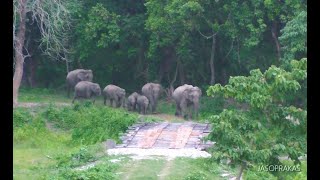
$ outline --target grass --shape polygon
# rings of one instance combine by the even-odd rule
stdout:
[[[210,159],[201,158],[199,159],[181,158],[177,158],[169,161],[161,157],[156,157],[156,155],[153,159],[149,159],[133,160],[126,158],[121,162],[119,162],[120,166],[121,167],[116,170],[116,174],[118,174],[117,179],[137,179],[141,180],[148,179],[152,180],[161,179],[179,180],[184,179],[195,179],[218,180],[223,179],[220,175],[222,172],[222,170],[226,170],[229,172],[233,172],[234,170],[224,166],[216,163]]]
[[[13,118],[14,130],[13,147],[13,163],[14,169],[13,174],[14,179],[50,179],[50,177],[55,177],[65,179],[71,179],[78,176],[74,171],[73,168],[87,163],[100,158],[105,155],[104,150],[99,142],[89,143],[88,145],[84,145],[81,141],[76,141],[73,135],[73,130],[66,131],[62,129],[48,128],[47,122],[48,112],[52,118],[54,114],[52,107],[39,107],[36,109],[18,108],[14,109]],[[113,175],[108,169],[116,168],[110,163],[108,163],[97,168],[97,170],[88,170],[88,172],[84,171],[80,176],[89,176],[100,177],[101,173],[96,173],[99,171],[107,172],[109,178]],[[64,123],[58,121],[59,118],[66,118],[63,113],[59,112],[62,109],[55,109],[62,117],[54,116],[58,118],[56,122],[61,127],[65,127]],[[118,135],[119,129],[114,129],[115,133],[113,133]],[[82,126],[84,122],[80,121],[78,125]],[[73,110],[69,110],[70,113]],[[109,167],[106,169],[105,166]]]
[[[19,91],[19,101],[22,102],[71,102],[72,99],[71,98],[67,98],[67,96],[66,92],[63,92],[50,89],[46,89],[34,88],[35,89],[20,88]]]

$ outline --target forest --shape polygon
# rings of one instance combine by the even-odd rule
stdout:
[[[307,93],[307,1],[301,0],[142,0],[135,1],[113,0],[13,0],[13,92],[14,174],[14,179],[144,179],[132,172],[144,172],[147,179],[156,179],[153,170],[147,167],[151,164],[155,171],[171,171],[164,179],[223,179],[219,174],[225,169],[237,178],[252,179],[306,179],[306,161],[300,159],[306,154]],[[177,111],[173,95],[176,88],[187,84],[199,88],[201,92],[199,115],[189,121],[212,124],[213,128],[207,139],[216,142],[214,147],[207,151],[213,156],[209,160],[184,158],[176,160],[170,164],[171,170],[167,170],[168,161],[140,160],[136,168],[130,168],[131,160],[126,158],[118,164],[110,163],[111,156],[102,156],[101,143],[111,138],[120,143],[120,134],[143,118],[146,123],[169,121],[182,123],[188,120],[174,116]],[[72,104],[73,93],[68,97],[66,78],[69,72],[78,69],[92,70],[93,82],[101,86],[101,91],[108,85],[112,84],[124,89],[126,98],[134,92],[141,93],[141,88],[148,83],[159,83],[163,90],[158,103],[157,114],[142,115],[125,109],[105,106],[102,97],[98,97],[95,104],[77,102]],[[272,164],[301,165],[302,171],[296,173],[282,172],[259,172],[257,166]],[[73,169],[93,161],[104,161],[108,163],[78,173]],[[32,103],[48,103],[47,106],[31,107]],[[120,172],[129,172],[126,177],[116,174]],[[288,160],[280,160],[277,156],[288,156]],[[183,170],[180,164],[188,164]],[[227,159],[232,163],[223,163]],[[30,161],[38,163],[30,165]]]

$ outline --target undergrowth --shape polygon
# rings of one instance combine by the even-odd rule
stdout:
[[[76,142],[80,142],[83,144],[93,144],[104,141],[107,139],[113,139],[119,141],[119,133],[124,132],[129,126],[134,124],[137,121],[138,115],[133,113],[130,113],[122,109],[116,109],[107,107],[95,106],[88,102],[89,103],[76,104],[72,107],[66,107],[60,108],[50,105],[44,113],[45,117],[51,122],[55,123],[55,126],[67,130],[71,130],[72,134],[72,139]]]
[[[118,167],[107,160],[108,156],[104,153],[104,149],[100,142],[109,139],[118,139],[118,134],[126,130],[128,126],[134,123],[137,115],[125,113],[121,110],[104,107],[95,107],[87,103],[79,105],[79,104],[72,107],[65,107],[61,108],[51,105],[48,107],[42,107],[35,112],[30,108],[16,108],[13,112],[13,138],[14,148],[13,152],[14,156],[13,160],[14,168],[13,175],[14,179],[52,179],[56,180],[69,179],[114,179],[115,175],[114,170]],[[98,164],[92,168],[79,171],[74,168],[102,159],[104,163]],[[58,130],[48,127],[48,121],[58,127]]]

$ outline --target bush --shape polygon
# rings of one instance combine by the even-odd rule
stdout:
[[[206,119],[213,115],[216,115],[222,112],[224,103],[222,97],[213,97],[215,98],[205,96],[201,98],[200,103],[201,103],[200,106],[199,115],[200,113],[200,119]]]
[[[94,154],[94,153],[88,150],[90,149],[86,146],[82,146],[73,152],[65,153],[59,155],[55,158],[57,161],[57,167],[63,167],[68,168],[68,167],[72,168],[86,164],[86,163],[95,161],[97,159]]]
[[[81,171],[68,168],[63,170],[61,173],[59,173],[58,177],[52,178],[55,179],[61,179],[80,180],[78,179],[87,180],[100,180],[105,179],[110,180],[115,179],[114,170],[115,170],[117,166],[113,164],[109,163],[100,163],[102,164],[98,164],[95,166],[86,170],[83,170]]]
[[[251,164],[280,164],[279,159],[279,155],[287,155],[296,163],[300,163],[299,156],[306,154],[306,141],[307,109],[302,109],[296,106],[292,97],[297,97],[301,92],[302,86],[302,82],[306,80],[307,74],[307,59],[303,59],[299,61],[293,60],[290,64],[290,68],[285,69],[274,66],[272,66],[263,73],[258,69],[250,71],[250,76],[243,76],[231,77],[228,84],[224,86],[217,84],[211,87],[207,90],[207,94],[214,97],[223,95],[226,98],[231,98],[240,103],[244,103],[249,106],[245,109],[241,109],[223,110],[221,114],[210,117],[213,129],[208,138],[216,142],[215,146],[213,147],[216,152],[213,157],[218,161],[225,159],[231,159],[235,164],[240,163],[242,168],[251,168]]]
[[[125,131],[131,125],[135,123],[138,118],[136,114],[131,114],[121,109],[115,109],[103,106],[102,107],[98,107],[87,104],[77,104],[72,107],[59,108],[51,106],[44,112],[49,121],[54,122],[58,127],[66,129],[72,129],[72,139],[76,142],[80,142],[84,144],[92,144],[103,141],[110,138],[112,139],[119,140],[119,133]]]
[[[32,117],[31,113],[27,110],[23,108],[18,108],[13,111],[13,127],[15,128],[25,126],[23,125],[27,124],[31,122],[33,117]]]

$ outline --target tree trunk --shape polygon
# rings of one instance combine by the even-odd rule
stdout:
[[[18,104],[18,93],[23,73],[23,67],[24,59],[23,50],[25,38],[26,24],[26,4],[27,0],[20,0],[19,3],[19,7],[20,19],[18,33],[16,38],[15,47],[15,55],[16,59],[15,64],[15,70],[13,78],[13,107],[16,107]]]
[[[276,47],[278,61],[280,61],[281,55],[280,49],[280,45],[277,34],[279,33],[277,33],[278,29],[277,27],[277,23],[275,20],[272,24],[272,30],[271,28],[272,37],[275,43]]]
[[[169,102],[172,98],[172,95],[174,91],[174,84],[176,80],[178,72],[179,67],[180,65],[179,60],[178,58],[177,63],[174,75],[172,80],[170,80],[170,76],[169,73],[167,74],[169,85],[170,86],[166,89],[167,99]]]
[[[182,86],[185,82],[185,77],[184,68],[182,64],[180,62],[178,69],[179,67],[178,71],[179,73],[180,83]]]
[[[78,64],[78,68],[82,69],[83,67],[80,61],[80,58],[77,62]]]
[[[224,66],[220,67],[223,69],[221,69],[222,73],[222,80],[221,82],[223,85],[227,84],[228,77],[227,74],[226,67]]]
[[[70,71],[69,67],[70,69],[69,65],[68,58],[66,58],[66,69],[67,73],[66,73],[67,75]]]
[[[210,64],[211,77],[210,80],[210,85],[214,85],[215,83],[215,74],[214,59],[215,55],[216,43],[216,37],[215,34],[212,38],[212,47],[211,51]]]
[[[35,74],[38,64],[35,58],[31,58],[33,59],[30,59],[30,63],[29,66],[30,64],[29,69],[30,67],[29,71],[30,73],[28,79],[29,77],[29,84],[31,88],[35,87],[36,86],[35,75]]]
[[[247,163],[243,162],[240,168],[239,173],[236,179],[236,180],[240,180],[240,179],[245,168],[246,166],[246,164]]]

